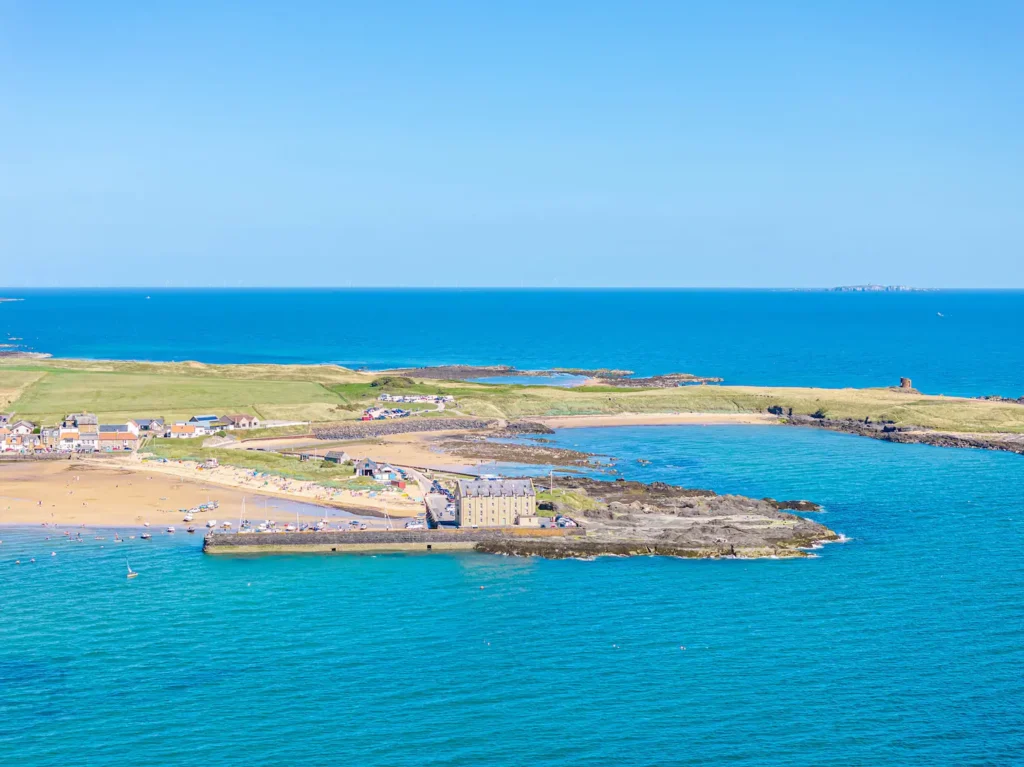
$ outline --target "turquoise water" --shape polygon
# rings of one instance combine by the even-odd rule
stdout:
[[[24,297],[22,302],[0,304],[0,341],[63,357],[160,360],[196,360],[214,363],[337,363],[375,368],[423,364],[510,364],[527,370],[560,367],[633,369],[641,374],[682,372],[721,377],[734,385],[889,386],[908,375],[923,392],[965,395],[1024,396],[1024,342],[1024,291],[951,291],[898,294],[839,294],[819,292],[709,290],[156,290],[19,290],[0,287],[0,296]]]
[[[212,764],[697,765],[1020,764],[1024,748],[1024,532],[1024,459],[1016,455],[891,444],[817,431],[781,427],[672,427],[565,430],[554,437],[558,443],[617,455],[626,474],[760,496],[813,499],[826,505],[821,521],[852,539],[804,561],[688,561],[658,558],[541,561],[466,554],[204,558],[194,538],[157,536],[152,542],[46,541],[43,529],[3,529],[0,547],[0,765]],[[131,583],[124,578],[126,554],[141,575]]]

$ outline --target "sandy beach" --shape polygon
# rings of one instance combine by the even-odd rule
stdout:
[[[173,524],[183,528],[180,508],[190,508],[210,500],[218,500],[221,506],[211,514],[196,515],[194,524],[199,528],[210,518],[238,521],[243,493],[204,483],[161,474],[131,471],[115,466],[103,466],[81,460],[69,461],[30,461],[0,464],[0,524],[33,524],[125,526],[141,526],[146,522],[157,528]],[[257,503],[256,497],[249,492],[248,504]]]
[[[237,523],[245,497],[247,518],[261,520],[266,516],[283,521],[294,521],[297,509],[299,521],[312,521],[331,514],[331,508],[377,516],[385,510],[393,517],[412,517],[423,509],[410,499],[388,499],[387,504],[374,498],[353,496],[347,493],[292,480],[256,478],[244,470],[226,467],[211,471],[197,471],[194,464],[80,459],[72,461],[30,461],[0,464],[0,524],[37,524],[112,526],[141,526],[147,522],[157,528],[173,524],[183,529],[181,510],[212,500],[219,501],[220,508],[208,513],[196,513],[193,525],[201,528],[210,518]],[[301,508],[287,501],[307,504]],[[314,511],[312,503],[325,508]]]

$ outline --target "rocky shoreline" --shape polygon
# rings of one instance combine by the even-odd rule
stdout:
[[[487,541],[477,544],[477,550],[491,553],[552,558],[586,558],[605,555],[621,556],[658,555],[692,558],[791,558],[808,556],[807,550],[842,538],[820,523],[781,510],[786,509],[821,510],[809,501],[776,501],[683,488],[666,484],[597,480],[581,477],[558,477],[552,498],[541,503],[551,512],[565,514],[579,521],[587,531],[585,538],[518,538]]]
[[[602,368],[594,369],[559,367],[541,370],[521,370],[509,365],[478,366],[464,365],[445,365],[431,367],[409,368],[379,371],[383,374],[407,376],[435,380],[464,381],[468,379],[491,377],[517,377],[526,378],[559,375],[581,376],[599,380],[601,385],[629,388],[670,388],[682,385],[723,382],[723,378],[698,376],[688,373],[672,373],[636,378],[634,371]]]
[[[474,434],[463,437],[459,436],[441,440],[436,443],[445,453],[464,459],[521,464],[552,465],[564,467],[595,467],[597,455],[560,447],[551,447],[535,441],[530,444],[497,442],[492,441],[490,437],[495,435]]]
[[[792,415],[779,420],[783,423],[796,426],[819,428],[902,444],[923,444],[941,447],[964,448],[993,450],[1024,454],[1024,434],[998,433],[994,434],[976,433],[969,434],[938,431],[914,427],[899,426],[891,422],[863,421],[848,419],[833,419],[802,415]]]

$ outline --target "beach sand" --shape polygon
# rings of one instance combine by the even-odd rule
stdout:
[[[210,500],[220,501],[220,508],[208,514],[196,514],[193,524],[201,528],[209,518],[233,521],[237,524],[243,493],[172,476],[126,470],[115,466],[106,467],[82,460],[68,461],[30,461],[0,464],[0,524],[32,524],[53,523],[59,526],[77,526],[83,524],[101,526],[142,526],[145,521],[158,528],[174,524],[184,530],[180,508],[190,508]],[[253,504],[255,497],[250,492],[248,502]]]
[[[201,528],[210,518],[238,523],[243,497],[247,504],[246,517],[262,520],[265,515],[283,522],[295,520],[296,508],[280,501],[293,501],[310,505],[299,510],[299,521],[311,521],[331,515],[331,508],[377,516],[386,511],[392,517],[413,517],[424,508],[410,499],[389,499],[386,504],[381,500],[328,489],[295,480],[251,477],[251,472],[231,467],[200,471],[191,462],[163,464],[136,460],[83,459],[68,461],[30,461],[0,464],[0,524],[39,524],[111,526],[142,526],[145,521],[158,528],[173,525],[184,529],[181,510],[212,500],[220,502],[220,509],[196,514],[192,524]],[[312,503],[325,508],[314,511]]]

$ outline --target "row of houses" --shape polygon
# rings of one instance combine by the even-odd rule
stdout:
[[[181,438],[199,437],[225,430],[257,428],[260,423],[258,418],[247,414],[195,416],[188,421],[167,425],[162,417],[128,419],[125,423],[101,424],[96,415],[85,412],[67,415],[58,426],[39,426],[27,420],[15,420],[10,414],[0,414],[0,452],[32,453],[37,452],[115,452],[136,450],[142,438],[147,436]]]
[[[93,413],[69,414],[59,425],[37,427],[34,423],[24,420],[14,421],[7,416],[0,425],[0,452],[32,453],[37,452],[102,452],[131,451],[136,449],[144,430],[139,421],[129,420],[125,423],[101,424]],[[143,423],[152,423],[144,419]]]
[[[383,393],[377,399],[382,402],[411,403],[422,403],[445,404],[454,402],[455,398],[451,395],[427,395],[423,394],[403,395],[394,395]]]
[[[186,439],[206,436],[221,431],[245,430],[259,428],[260,422],[258,417],[247,414],[237,414],[218,416],[214,414],[203,414],[194,416],[187,421],[177,422],[167,427],[163,436],[176,439]]]

